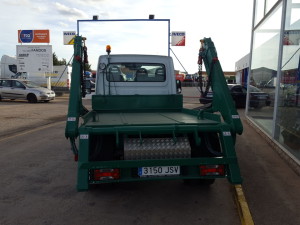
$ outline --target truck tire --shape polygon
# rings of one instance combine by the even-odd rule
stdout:
[[[28,102],[31,103],[37,103],[37,97],[33,94],[29,94],[27,97]]]

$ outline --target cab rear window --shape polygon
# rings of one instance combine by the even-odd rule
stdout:
[[[114,82],[164,82],[166,79],[166,73],[165,66],[162,64],[136,63],[116,63],[114,64],[110,64],[107,69],[107,70],[103,72],[106,73],[106,77],[107,81]]]

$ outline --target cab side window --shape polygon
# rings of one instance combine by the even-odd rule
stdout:
[[[11,87],[11,80],[2,80],[2,85],[0,86],[5,87]]]
[[[17,81],[13,80],[15,81],[12,81],[12,87],[17,88],[25,88],[25,87],[21,82]]]

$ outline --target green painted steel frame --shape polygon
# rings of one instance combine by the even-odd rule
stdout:
[[[99,168],[120,168],[121,172],[121,179],[116,181],[109,181],[110,182],[116,182],[161,179],[216,178],[212,176],[208,177],[201,177],[199,174],[199,165],[216,164],[224,164],[226,167],[226,176],[229,181],[234,184],[240,184],[242,180],[235,151],[235,133],[241,134],[243,129],[240,119],[229,94],[221,67],[217,57],[216,51],[213,42],[209,39],[204,39],[204,50],[201,54],[205,64],[207,73],[212,76],[212,84],[214,92],[213,105],[212,109],[199,111],[188,110],[182,108],[182,95],[160,96],[94,96],[92,101],[93,111],[85,115],[85,111],[82,104],[81,87],[81,81],[80,81],[83,51],[83,38],[79,36],[75,36],[73,68],[68,113],[68,118],[65,131],[65,136],[73,140],[79,136],[77,187],[78,191],[88,190],[90,183],[103,183],[108,181],[102,181],[92,182],[89,178],[89,170]],[[186,159],[135,160],[102,161],[90,162],[89,159],[90,135],[95,135],[112,133],[118,137],[123,134],[135,134],[139,133],[146,134],[183,134],[190,133],[194,134],[196,145],[199,145],[201,141],[197,136],[198,132],[213,132],[218,133],[224,156],[211,158],[206,157]],[[121,111],[136,111],[140,112],[151,111],[177,111],[194,116],[200,120],[205,119],[216,121],[216,124],[164,124],[158,125],[110,126],[106,127],[102,126],[95,127],[87,126],[87,122],[93,119],[96,114],[102,111],[108,112]],[[186,169],[186,173],[179,176],[168,177],[138,178],[132,175],[132,170],[145,166],[171,166],[178,165]],[[79,127],[79,119],[81,115],[85,122]],[[225,122],[221,122],[220,115],[212,114],[215,112],[220,112]]]
[[[98,111],[139,111],[141,110],[146,111],[161,110],[159,111],[170,110],[181,110],[183,107],[183,98],[181,94],[175,95],[92,95],[92,106],[93,110]]]
[[[207,73],[211,82],[211,86],[214,93],[211,112],[220,112],[225,122],[230,125],[231,132],[235,134],[235,133],[242,134],[243,128],[240,118],[238,114],[227,86],[226,80],[218,58],[217,52],[213,42],[210,38],[204,38],[202,48],[203,46],[203,51],[200,51],[199,55],[202,57]]]
[[[65,134],[66,138],[69,138],[74,139],[78,137],[78,129],[79,117],[85,114],[85,109],[82,104],[81,80],[82,72],[82,68],[81,70],[82,65],[83,49],[83,38],[80,36],[76,36],[74,42],[74,57],[72,65],[72,75],[70,92],[68,110],[68,117],[65,130]]]

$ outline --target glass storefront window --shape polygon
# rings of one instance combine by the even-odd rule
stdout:
[[[277,70],[279,50],[282,4],[279,4],[269,16],[264,21],[260,26],[255,29],[253,37],[252,62],[251,69],[250,84],[258,88],[262,92],[266,95],[258,95],[254,92],[250,91],[249,100],[248,116],[249,116],[257,123],[268,133],[272,135],[273,120],[275,96],[275,92],[277,77]]]
[[[282,43],[283,41],[283,49],[281,73],[280,84],[280,89],[278,99],[278,111],[276,121],[275,139],[281,143],[286,149],[300,160],[300,87],[300,15],[298,6],[291,3],[300,2],[298,1],[287,1],[287,7],[285,28]]]
[[[278,0],[266,0],[266,13],[275,5]]]
[[[255,15],[255,26],[259,23],[270,10],[271,8],[275,6],[275,4],[280,0],[256,0]]]
[[[264,16],[265,10],[265,0],[256,0],[255,15],[255,26],[259,23]]]
[[[253,30],[253,45],[251,51],[251,69],[248,86],[249,90],[249,94],[247,116],[257,125],[284,147],[287,153],[293,158],[300,160],[300,0],[256,0],[255,17],[255,24]],[[282,17],[284,17],[284,29],[282,26]],[[250,84],[258,89],[250,88]],[[283,5],[286,10],[282,13]]]

